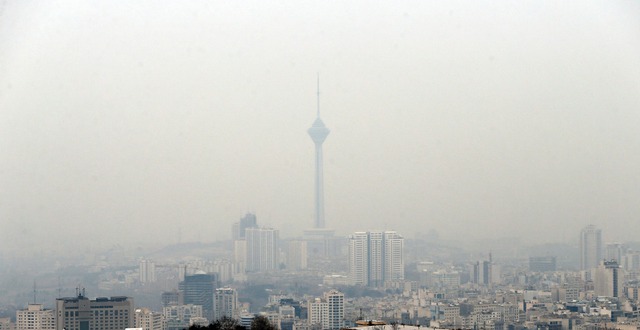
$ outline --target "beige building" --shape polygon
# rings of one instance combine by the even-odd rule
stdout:
[[[325,293],[323,298],[317,298],[311,301],[308,301],[308,324],[311,326],[318,325],[324,330],[335,330],[342,329],[344,325],[344,294],[336,290],[332,290]]]
[[[237,291],[232,288],[220,288],[215,290],[214,297],[214,320],[220,319],[224,317],[235,318],[237,317],[237,308],[238,304],[237,295]]]
[[[91,300],[79,293],[77,297],[58,298],[56,301],[55,322],[55,330],[121,330],[127,328],[132,328],[134,324],[134,316],[133,301],[131,298],[122,296],[114,297],[102,297]]]
[[[163,312],[164,316],[166,320],[177,320],[184,321],[188,323],[191,318],[203,318],[203,309],[201,305],[186,304],[188,305],[175,305],[164,307]]]
[[[165,327],[164,317],[162,313],[154,312],[147,308],[140,309],[135,309],[135,327],[144,330],[163,330]]]
[[[43,308],[43,305],[39,304],[29,304],[26,310],[20,310],[16,312],[16,324],[15,326],[16,330],[51,330],[55,329],[55,315],[53,310]]]
[[[3,317],[5,318],[0,318],[0,330],[15,330],[15,324],[10,321],[12,320],[8,317]]]
[[[594,291],[597,296],[616,297],[622,297],[623,287],[623,278],[624,280],[623,270],[616,261],[604,261],[595,269],[594,284]]]

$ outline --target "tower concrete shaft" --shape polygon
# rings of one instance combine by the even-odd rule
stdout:
[[[330,131],[325,126],[318,115],[311,128],[307,131],[315,145],[316,158],[315,161],[315,207],[314,228],[325,228],[324,207],[323,176],[323,156],[322,145]]]

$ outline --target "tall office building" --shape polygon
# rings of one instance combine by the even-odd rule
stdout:
[[[276,270],[278,265],[278,231],[271,228],[246,228],[246,271],[251,272],[262,272]]]
[[[95,329],[108,330],[121,330],[127,328],[132,328],[134,324],[134,317],[133,300],[128,297],[122,297],[98,298],[91,300],[85,297],[83,293],[79,293],[77,297],[61,298],[57,298],[56,303],[55,322],[57,330],[91,330]]]
[[[42,304],[29,304],[27,309],[16,311],[16,330],[55,330],[55,315],[53,310],[49,309],[44,309]]]
[[[580,269],[589,271],[597,267],[602,259],[602,247],[601,230],[592,225],[589,225],[581,230],[580,237]]]
[[[135,312],[134,323],[136,328],[144,330],[164,330],[165,326],[164,318],[162,313],[154,312],[147,308],[140,309],[136,309]]]
[[[384,232],[357,232],[350,236],[349,253],[349,265],[351,282],[356,285],[363,285],[375,287],[380,287],[384,285],[385,281],[400,280],[404,280],[404,259],[403,250],[404,238],[394,231],[386,231]]]
[[[236,316],[238,302],[237,293],[236,289],[230,288],[220,288],[216,289],[214,297],[214,320],[220,319],[224,317],[235,318]]]
[[[203,312],[203,316],[210,321],[212,321],[214,316],[213,313],[213,298],[215,289],[218,287],[217,278],[216,274],[207,274],[203,272],[198,272],[193,275],[186,275],[185,280],[179,283],[179,289],[182,293],[183,300],[184,304],[202,305]]]
[[[344,294],[336,290],[332,290],[325,293],[323,298],[317,298],[308,302],[308,321],[309,325],[319,325],[324,330],[338,330],[344,328]]]
[[[255,214],[251,213],[247,213],[244,217],[241,218],[239,222],[234,223],[232,227],[232,239],[236,240],[245,239],[245,232],[247,228],[258,228],[257,222],[257,218]]]
[[[623,287],[623,271],[619,266],[618,261],[612,260],[614,261],[603,261],[596,269],[594,279],[594,291],[597,296],[616,297],[622,297]]]

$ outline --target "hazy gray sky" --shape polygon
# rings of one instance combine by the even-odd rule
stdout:
[[[249,210],[257,212],[259,223],[280,228],[284,237],[296,235],[313,223],[313,144],[305,131],[315,119],[316,73],[320,72],[322,117],[331,132],[325,143],[326,224],[344,234],[355,230],[394,229],[409,237],[435,229],[445,238],[484,238],[517,237],[526,242],[576,241],[580,227],[592,222],[602,228],[605,240],[634,240],[640,228],[640,1],[30,1],[6,0],[0,6],[0,245],[3,249],[65,241],[107,245],[135,240],[176,242],[179,230],[183,241],[229,238],[230,226]]]

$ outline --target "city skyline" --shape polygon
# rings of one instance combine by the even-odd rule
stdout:
[[[211,329],[348,330],[492,329],[497,330],[640,330],[640,104],[640,1],[431,1],[375,2],[365,1],[166,1],[0,0],[0,330],[200,330]]]

